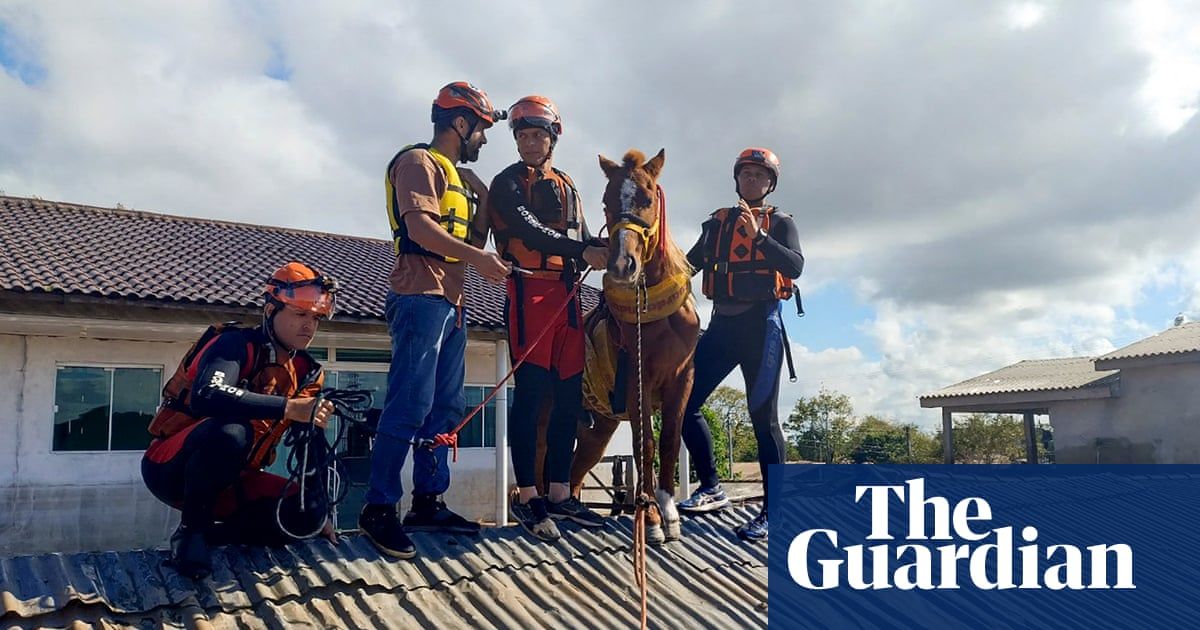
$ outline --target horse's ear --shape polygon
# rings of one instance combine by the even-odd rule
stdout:
[[[611,178],[613,174],[621,169],[620,165],[602,155],[599,155],[599,163],[601,168],[607,177]]]
[[[652,179],[657,179],[662,169],[665,159],[665,149],[660,149],[657,155],[648,161],[643,168],[650,175]]]

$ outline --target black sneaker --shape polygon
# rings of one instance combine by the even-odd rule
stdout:
[[[470,521],[450,510],[442,500],[436,495],[414,495],[412,507],[403,519],[403,525],[407,531],[421,531],[462,534],[478,534],[481,526],[476,522]]]
[[[546,509],[550,517],[555,520],[570,519],[585,527],[592,528],[599,528],[605,526],[605,519],[591,510],[577,498],[570,495],[566,500],[557,503],[547,500]]]
[[[751,542],[756,542],[768,539],[768,522],[767,513],[764,509],[753,519],[747,523],[737,528],[736,532],[739,538]]]
[[[183,576],[197,580],[208,576],[211,572],[211,554],[203,531],[198,528],[181,524],[175,531],[170,539],[171,553],[167,564],[172,567]]]
[[[359,527],[367,538],[372,541],[380,551],[390,556],[403,559],[413,558],[416,554],[415,548],[412,542],[405,533],[397,517],[395,506],[379,504],[365,504],[359,516]]]
[[[510,510],[512,515],[526,531],[541,541],[552,542],[560,538],[560,532],[547,510],[547,501],[542,497],[536,497],[525,503],[520,503],[515,500],[511,501]]]

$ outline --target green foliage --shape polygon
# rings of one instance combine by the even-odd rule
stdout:
[[[848,396],[831,390],[823,389],[814,397],[799,399],[784,424],[785,433],[791,436],[791,441],[800,460],[832,462],[844,461],[853,450],[849,441],[849,434],[854,425],[853,408]]]
[[[722,386],[716,389],[700,410],[708,423],[713,440],[713,450],[719,477],[723,479],[731,479],[730,452],[734,462],[757,461],[758,448],[750,419],[745,393],[735,388]]]

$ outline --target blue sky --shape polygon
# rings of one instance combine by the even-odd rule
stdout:
[[[46,70],[38,62],[28,44],[4,22],[0,20],[0,64],[9,75],[16,78],[26,85],[34,86],[43,81],[46,75]]]

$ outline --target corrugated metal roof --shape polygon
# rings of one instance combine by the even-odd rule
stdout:
[[[261,304],[261,292],[265,279],[281,264],[293,259],[308,263],[340,280],[338,312],[355,317],[382,319],[394,255],[390,241],[290,229],[23,198],[0,196],[0,290],[30,293],[58,293],[144,301],[255,308]],[[469,325],[493,329],[504,328],[505,287],[487,283],[469,266],[465,294]],[[584,309],[597,304],[599,291],[587,285],[580,291]]]
[[[621,517],[599,532],[566,525],[564,538],[557,544],[534,543],[518,528],[489,528],[477,537],[414,534],[418,555],[414,560],[387,560],[362,536],[351,536],[335,547],[321,540],[279,549],[224,547],[214,553],[214,575],[195,583],[162,566],[166,552],[152,550],[30,556],[0,559],[0,626],[7,628],[60,627],[77,622],[110,627],[190,627],[199,619],[215,628],[334,627],[606,627],[637,627],[640,597],[633,582],[630,517]],[[755,510],[748,506],[698,518],[684,518],[683,541],[648,550],[651,626],[666,628],[720,628],[766,626],[767,546],[738,542],[732,528],[754,516]]]
[[[1170,328],[1155,335],[1138,341],[1102,356],[1097,359],[1098,364],[1103,367],[1104,362],[1112,362],[1120,360],[1154,357],[1172,355],[1181,355],[1187,353],[1200,353],[1200,322],[1191,322]]]
[[[1035,360],[1025,360],[989,373],[966,380],[920,397],[923,400],[968,396],[1026,392],[1072,390],[1107,386],[1118,378],[1118,370],[1096,371],[1095,359],[1087,357],[1070,358]]]

